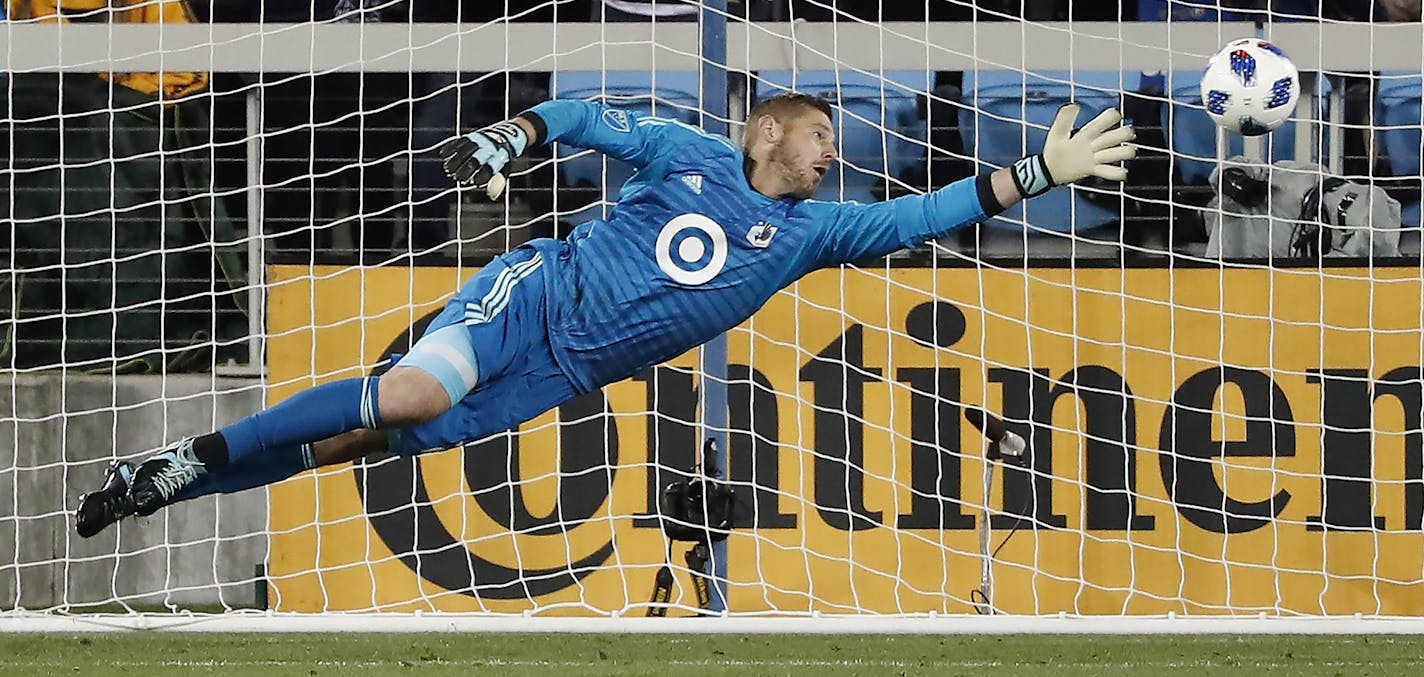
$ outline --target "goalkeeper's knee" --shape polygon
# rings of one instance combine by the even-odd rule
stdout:
[[[422,368],[401,363],[379,378],[377,393],[369,406],[378,412],[374,417],[375,426],[363,424],[366,428],[394,428],[410,426],[430,420],[449,410],[453,403],[447,391],[438,378]]]
[[[398,427],[427,421],[445,412],[473,389],[478,381],[478,368],[468,334],[462,325],[450,325],[423,336],[390,372],[381,377],[379,412],[384,426]]]

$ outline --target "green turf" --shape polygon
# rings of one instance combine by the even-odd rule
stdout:
[[[85,635],[0,635],[0,675],[220,675],[273,677],[323,675],[666,675],[950,675],[1152,675],[1169,674],[1391,675],[1424,674],[1424,638],[1383,636],[944,636],[668,635],[398,634],[232,634],[133,632]]]

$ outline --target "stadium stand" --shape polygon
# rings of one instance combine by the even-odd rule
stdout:
[[[1421,115],[1421,89],[1424,79],[1414,73],[1382,73],[1376,103],[1376,124],[1380,126],[1378,137],[1383,150],[1387,154],[1390,171],[1395,177],[1419,177],[1421,170],[1421,125],[1424,119]],[[1415,200],[1403,207],[1402,227],[1417,227],[1421,224],[1420,203],[1416,196]]]
[[[1075,100],[1082,108],[1077,123],[1085,123],[1107,108],[1120,106],[1120,91],[1137,88],[1138,75],[1113,72],[1055,72],[1028,74],[1010,71],[980,71],[964,73],[963,99],[966,106],[961,109],[960,128],[966,149],[971,155],[995,167],[1008,165],[1027,153],[1026,149],[1041,147],[1047,135],[1047,128],[1062,105]],[[1118,207],[1099,204],[1086,192],[1076,188],[1070,191],[1055,191],[1038,198],[1030,205],[1020,205],[1005,212],[1001,218],[1013,220],[1027,219],[1032,228],[1056,232],[1082,231],[1118,221]]]
[[[695,125],[698,121],[698,73],[691,71],[630,72],[621,71],[560,71],[553,74],[551,88],[555,97],[594,100],[641,113],[671,118]],[[570,191],[577,206],[569,214],[570,203],[560,204],[558,208],[570,222],[576,223],[602,215],[603,205],[598,204],[583,206],[592,196],[587,192],[592,188],[607,204],[616,201],[618,190],[635,172],[631,165],[593,153],[565,147],[559,149],[560,185],[574,190]]]

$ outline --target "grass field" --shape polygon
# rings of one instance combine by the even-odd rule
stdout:
[[[1003,636],[649,635],[423,634],[229,634],[132,632],[107,634],[0,635],[0,675],[220,675],[274,677],[324,675],[778,675],[1150,675],[1169,674],[1389,675],[1393,677],[1424,673],[1424,638],[1387,636]]]

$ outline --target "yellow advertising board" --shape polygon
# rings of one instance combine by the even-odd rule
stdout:
[[[733,611],[971,612],[983,565],[977,531],[989,507],[994,546],[994,607],[1013,613],[1152,614],[1166,613],[1424,614],[1424,458],[1421,299],[1418,269],[980,269],[821,270],[789,288],[729,336],[730,475],[737,482],[741,514],[728,544],[729,604]],[[301,475],[272,489],[270,577],[279,610],[495,611],[564,614],[642,613],[668,546],[651,518],[658,488],[689,466],[696,446],[693,353],[547,413],[513,434],[416,459],[386,458]],[[272,269],[268,359],[273,402],[320,381],[369,373],[411,325],[429,314],[473,271],[433,268],[360,270],[301,266]],[[962,421],[965,403],[1002,412],[1031,443],[1032,469],[999,469],[986,497],[982,437]],[[685,579],[678,600],[691,604]]]

